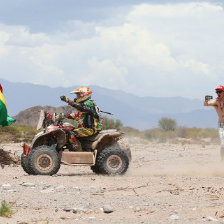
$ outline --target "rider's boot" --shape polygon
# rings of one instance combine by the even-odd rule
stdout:
[[[71,143],[71,145],[72,151],[79,152],[83,151],[82,150],[82,147],[80,142],[78,140],[75,142]]]
[[[70,136],[69,142],[71,147],[70,146],[70,151],[81,152],[82,151],[82,147],[80,142],[76,139],[75,134],[74,134]]]

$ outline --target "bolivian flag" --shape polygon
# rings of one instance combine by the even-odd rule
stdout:
[[[15,119],[12,118],[8,116],[6,103],[3,95],[3,90],[1,84],[0,85],[0,126],[8,126],[12,124],[14,121],[15,123]]]

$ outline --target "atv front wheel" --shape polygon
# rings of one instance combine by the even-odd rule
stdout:
[[[110,146],[112,147],[109,147],[100,152],[97,158],[96,165],[95,165],[97,168],[99,172],[99,173],[104,174],[112,175],[123,174],[127,171],[129,164],[129,159],[126,153],[122,150],[121,149],[114,146]]]
[[[21,155],[21,165],[23,169],[26,173],[30,175],[31,174],[33,174],[28,165],[28,157],[24,156],[23,152]]]
[[[40,146],[33,149],[30,154],[28,162],[28,165],[30,169],[34,174],[39,175],[53,175],[57,173],[60,168],[60,157],[57,151],[51,147],[44,145],[45,146]]]

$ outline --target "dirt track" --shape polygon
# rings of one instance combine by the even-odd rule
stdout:
[[[11,218],[0,218],[0,224],[12,223],[19,224],[51,224],[96,223],[191,223],[224,223],[224,163],[222,164],[219,157],[219,146],[215,145],[210,145],[204,146],[200,145],[163,144],[157,144],[132,138],[130,141],[133,159],[130,167],[127,173],[123,176],[100,176],[93,174],[89,167],[80,167],[62,166],[57,175],[51,177],[47,176],[29,176],[19,167],[13,167],[5,166],[5,169],[0,168],[0,201],[4,199],[8,202],[15,202],[13,209],[15,212]],[[6,150],[15,150],[21,154],[18,145],[10,145],[2,144]],[[104,213],[107,211],[111,213]]]

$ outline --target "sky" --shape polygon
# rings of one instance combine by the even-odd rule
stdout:
[[[140,96],[168,97],[179,96],[190,98],[202,98],[208,94],[214,94],[215,87],[224,83],[224,5],[221,0],[217,1],[139,0],[35,0],[0,0],[0,78],[15,82],[22,82],[45,85],[52,87],[68,87],[76,85],[84,86],[95,85],[116,90],[120,90]]]

